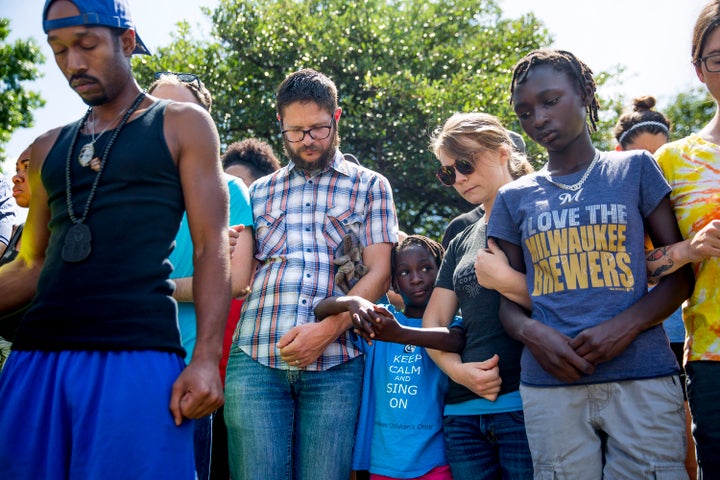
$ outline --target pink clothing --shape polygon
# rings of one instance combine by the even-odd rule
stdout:
[[[452,480],[452,477],[449,465],[443,465],[435,468],[423,475],[419,477],[415,477],[412,479],[399,479],[392,477],[385,476],[376,474],[370,474],[370,480]]]
[[[223,348],[221,360],[219,366],[220,375],[224,386],[225,382],[226,371],[229,354],[232,344],[232,339],[235,330],[240,318],[240,313],[242,308],[243,300],[232,299],[229,313],[225,328],[223,342]]]

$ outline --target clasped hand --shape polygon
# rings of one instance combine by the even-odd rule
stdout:
[[[319,322],[308,323],[296,326],[291,329],[279,339],[275,346],[279,349],[282,360],[293,366],[301,368],[313,363],[321,356],[323,352],[339,335],[338,331],[333,326],[341,323],[336,319],[337,315],[332,315]]]
[[[567,383],[573,383],[583,376],[592,374],[596,366],[614,358],[624,351],[637,335],[623,327],[621,318],[616,317],[593,327],[583,330],[576,337],[571,338],[544,324],[534,321],[531,328],[530,341],[525,343],[543,369],[558,379]]]
[[[397,340],[401,332],[402,328],[390,311],[367,300],[360,297],[354,297],[347,307],[351,317],[354,332],[363,338],[371,345],[374,339],[385,341],[392,342]]]

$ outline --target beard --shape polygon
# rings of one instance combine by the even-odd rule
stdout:
[[[339,137],[336,129],[332,136],[332,140],[326,149],[316,142],[309,146],[304,145],[301,141],[296,144],[288,142],[283,136],[283,142],[285,154],[294,163],[297,168],[309,173],[313,173],[325,170],[332,162],[339,145]],[[314,161],[309,162],[304,160],[301,155],[305,152],[320,152],[320,156]]]

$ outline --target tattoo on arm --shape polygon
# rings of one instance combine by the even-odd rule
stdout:
[[[662,273],[668,270],[673,266],[671,265],[663,265],[658,267],[654,270],[650,272],[649,272],[651,277],[654,278],[658,278],[662,276]]]
[[[668,250],[668,246],[664,246],[652,250],[648,253],[646,257],[646,261],[651,262],[662,260],[666,256],[671,263],[671,260],[667,254]]]
[[[648,271],[648,281],[655,284],[661,278],[663,273],[672,269],[674,262],[668,253],[670,247],[664,246],[651,250],[646,256]]]

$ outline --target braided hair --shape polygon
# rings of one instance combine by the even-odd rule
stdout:
[[[586,108],[590,121],[591,132],[596,131],[599,120],[599,103],[595,94],[596,90],[596,84],[593,78],[591,69],[573,54],[564,50],[539,49],[531,52],[521,59],[514,67],[512,76],[510,104],[514,101],[514,93],[517,86],[524,84],[530,71],[534,67],[542,65],[549,65],[555,70],[564,72],[577,83],[580,93],[584,95],[586,88],[590,88],[594,99]]]
[[[395,278],[397,255],[401,252],[414,246],[418,246],[424,248],[434,259],[437,267],[439,268],[442,262],[445,252],[445,250],[441,244],[434,240],[422,235],[409,235],[406,239],[396,244],[391,253],[391,266],[393,279]]]

